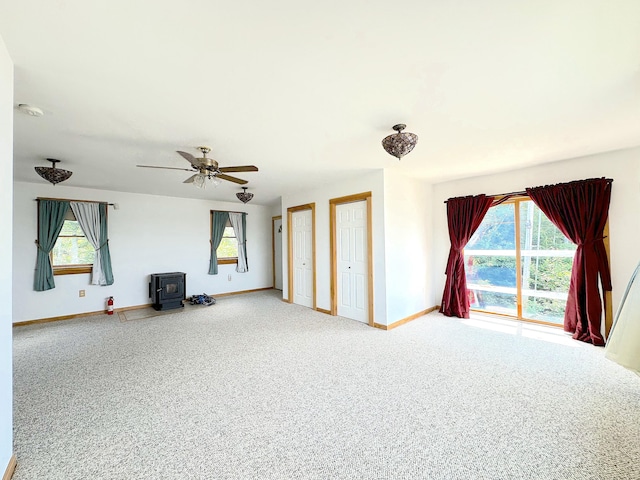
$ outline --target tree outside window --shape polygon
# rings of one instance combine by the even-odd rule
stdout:
[[[559,231],[533,202],[526,197],[515,199],[490,208],[483,220],[464,250],[467,286],[472,309],[514,316],[520,319],[562,325],[576,246]]]
[[[221,242],[216,251],[218,263],[233,263],[237,262],[238,252],[238,242],[233,228],[229,222],[225,228]]]
[[[95,251],[91,244],[90,244],[71,210],[69,210],[68,218],[64,222],[61,232],[51,252],[51,261],[54,272],[57,275],[72,273],[90,273],[95,259]]]

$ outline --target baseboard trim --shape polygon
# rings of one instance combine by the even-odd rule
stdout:
[[[14,472],[17,465],[17,459],[15,454],[13,454],[10,459],[5,471],[4,476],[3,474],[2,480],[10,480],[12,477]]]
[[[418,318],[434,311],[440,308],[439,306],[434,306],[421,311],[399,320],[389,325],[385,325],[374,323],[374,327],[384,330],[391,330]]]
[[[87,312],[75,314],[44,318],[25,321],[15,322],[13,323],[13,327],[27,326],[27,325],[40,324],[54,322],[79,318],[106,313],[105,309],[99,311]],[[223,297],[249,293],[268,290],[273,290],[272,286],[263,288],[224,293],[213,295],[215,297]],[[114,309],[115,313],[151,307],[154,304],[150,303],[148,304],[136,305]]]
[[[15,322],[13,323],[13,327],[28,326],[26,325],[40,324],[54,322],[73,319],[89,316],[101,314],[105,314],[105,310],[99,310],[101,311],[87,312],[76,314],[60,316],[44,318],[25,321]]]
[[[261,288],[232,292],[217,294],[211,295],[214,297],[223,297],[237,295],[256,292],[270,290],[274,290],[274,288],[272,287],[264,287],[266,288]]]
[[[75,314],[60,316],[17,322],[13,323],[13,327],[17,327],[30,325],[47,323],[61,321],[79,318],[102,314],[106,314],[106,310],[99,310],[101,311],[86,312]],[[124,307],[114,309],[114,313],[125,312],[125,311],[141,309],[150,307],[154,304],[148,303],[150,304],[146,304]]]
[[[326,314],[331,315],[331,311],[329,310],[324,309],[317,307],[316,310],[317,311],[321,313],[322,313]]]

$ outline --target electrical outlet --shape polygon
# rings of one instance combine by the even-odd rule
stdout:
[[[79,290],[79,297],[85,297],[85,290]]]
[[[228,276],[228,281],[231,281],[232,280],[232,276],[230,273]]]

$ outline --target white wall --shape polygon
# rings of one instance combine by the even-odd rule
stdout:
[[[384,170],[375,170],[345,181],[329,185],[323,185],[312,191],[304,191],[282,196],[283,236],[283,298],[288,299],[288,280],[287,276],[288,266],[287,241],[288,230],[287,219],[287,208],[315,202],[316,206],[316,267],[317,307],[327,310],[331,309],[330,288],[330,259],[329,200],[334,198],[371,191],[372,195],[372,213],[374,280],[374,319],[376,323],[386,324],[385,272],[384,251],[385,247],[384,226]]]
[[[391,169],[386,169],[384,173],[384,183],[385,259],[386,268],[387,324],[391,324],[435,305],[431,271],[431,257],[428,253],[432,250],[431,211],[431,200],[432,186],[423,182],[409,178]]]
[[[39,183],[16,182],[14,186],[14,263],[13,284],[14,322],[104,310],[106,297],[114,296],[116,308],[148,304],[148,276],[152,273],[179,271],[186,273],[187,295],[202,293],[215,294],[271,287],[272,283],[271,208],[257,205],[178,198],[79,188],[60,185],[53,186],[43,181]],[[37,203],[35,197],[62,198],[105,201],[119,204],[118,211],[109,206],[109,241],[115,284],[104,287],[89,285],[89,274],[55,276],[56,289],[38,293],[32,289],[36,253]],[[234,265],[220,265],[218,275],[208,275],[210,227],[209,211],[213,209],[247,212],[247,244],[249,273],[236,273]],[[79,298],[80,289],[86,290],[86,297]]]
[[[640,234],[640,147],[573,159],[494,175],[478,177],[438,184],[434,185],[433,205],[434,231],[433,266],[435,291],[437,302],[441,302],[445,279],[444,272],[450,244],[448,236],[445,200],[451,197],[480,194],[496,194],[524,190],[524,188],[590,178],[606,177],[613,178],[612,195],[609,216],[611,267],[613,287],[612,295],[614,312],[618,306],[632,272],[640,259],[640,250],[637,245]]]
[[[11,294],[12,284],[12,236],[5,231],[0,237],[0,474],[4,474],[12,454],[13,448],[12,401],[12,298]],[[13,177],[13,65],[1,37],[0,38],[0,194],[0,224],[5,226],[11,224],[13,211],[12,205]]]
[[[281,207],[282,209],[281,198],[276,206],[271,207],[271,215],[272,217],[281,216],[282,212]]]

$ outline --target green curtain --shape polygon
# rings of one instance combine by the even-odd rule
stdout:
[[[37,253],[34,283],[34,291],[44,291],[55,288],[54,276],[49,254],[53,248],[62,228],[67,213],[70,206],[69,201],[39,200],[38,211],[38,226]]]
[[[224,231],[229,219],[229,214],[226,212],[214,211],[212,223],[211,238],[210,242],[211,246],[210,264],[208,273],[215,276],[218,272],[218,268],[217,255],[216,251],[223,237]]]
[[[246,219],[247,215],[246,213],[242,213],[242,236],[243,240],[242,245],[239,245],[239,249],[241,247],[244,253],[244,261],[245,271],[249,272],[248,271],[248,260],[247,256],[246,239]]]
[[[105,285],[112,285],[114,281],[112,270],[112,266],[108,241],[107,214],[107,204],[103,203],[99,204],[100,222],[100,234],[101,244],[99,248],[101,255],[101,268],[106,282]]]

